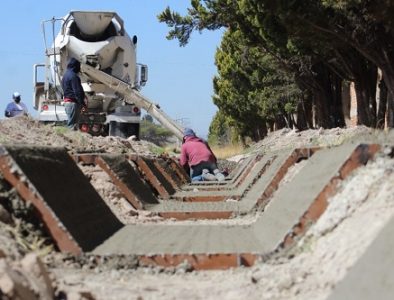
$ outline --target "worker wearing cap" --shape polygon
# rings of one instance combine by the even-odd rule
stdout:
[[[184,132],[183,143],[181,149],[180,160],[180,164],[186,169],[188,166],[190,169],[190,176],[192,181],[197,180],[224,180],[224,175],[220,173],[220,172],[217,166],[217,160],[215,156],[209,146],[207,142],[200,138],[196,136],[195,132],[189,128],[185,128]]]
[[[28,114],[28,111],[26,105],[22,102],[21,101],[21,96],[19,92],[14,92],[12,96],[13,100],[13,102],[10,102],[7,106],[5,112],[5,116],[9,118]]]
[[[76,130],[78,129],[78,121],[81,109],[85,104],[84,100],[85,96],[79,75],[78,74],[80,71],[80,62],[74,58],[71,58],[68,62],[66,71],[62,79],[62,86],[64,97],[64,104],[66,113],[68,118],[67,123],[67,127]]]

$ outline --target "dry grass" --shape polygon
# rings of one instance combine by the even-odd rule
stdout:
[[[244,153],[244,148],[239,144],[232,144],[234,145],[219,146],[215,146],[211,147],[215,155],[218,159],[226,159],[230,157]]]

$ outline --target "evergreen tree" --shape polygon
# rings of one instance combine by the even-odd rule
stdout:
[[[171,27],[168,38],[177,38],[182,46],[186,44],[193,30],[214,30],[221,27],[228,28],[230,32],[240,31],[248,46],[257,47],[258,51],[270,54],[281,71],[293,75],[294,79],[304,96],[301,106],[306,107],[313,105],[315,112],[315,125],[325,127],[344,126],[341,92],[343,80],[355,81],[358,104],[358,123],[374,127],[377,123],[376,93],[377,67],[382,70],[385,86],[394,95],[394,30],[393,26],[394,6],[393,1],[383,0],[372,1],[366,0],[343,0],[339,1],[327,0],[295,0],[291,1],[251,0],[236,1],[226,0],[192,0],[187,16],[181,16],[167,8],[159,17],[160,21],[165,22]],[[256,99],[243,95],[251,102],[250,107],[254,107]],[[305,111],[305,115],[311,115],[310,111]],[[311,124],[310,120],[302,123]],[[379,119],[383,116],[380,110]],[[394,107],[390,102],[388,107]],[[268,104],[267,109],[272,109]],[[258,92],[255,96],[260,97]]]

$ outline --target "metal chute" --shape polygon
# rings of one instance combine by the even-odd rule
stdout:
[[[183,136],[183,127],[179,124],[173,120],[166,114],[157,105],[153,103],[141,94],[129,84],[121,80],[102,71],[82,63],[81,66],[81,71],[86,74],[91,78],[107,86],[123,97],[125,102],[136,105],[138,107],[144,110],[155,118],[159,122],[181,140],[182,140]]]

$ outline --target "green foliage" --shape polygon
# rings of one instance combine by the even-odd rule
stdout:
[[[152,148],[151,146],[149,150],[151,150],[149,151],[156,155],[161,155],[165,153],[166,152],[164,148],[162,147],[156,146],[152,146]]]
[[[55,133],[59,135],[63,135],[69,131],[71,130],[65,126],[56,126],[54,127],[53,128]]]
[[[153,122],[151,122],[149,118],[147,120],[146,118],[141,121],[140,126],[140,137],[141,139],[150,141],[158,145],[163,145],[167,143],[169,139],[173,136],[173,133],[160,125],[156,124]]]
[[[253,137],[255,133],[264,127],[266,122],[274,121],[279,114],[293,113],[300,98],[302,93],[297,87],[292,74],[281,69],[274,58],[268,53],[257,47],[249,46],[243,35],[239,30],[235,31],[228,30],[225,34],[220,47],[217,51],[215,59],[219,75],[214,78],[214,87],[215,91],[214,102],[219,108],[223,115],[219,114],[213,122],[216,122],[226,116],[228,117],[227,124],[233,124],[239,133],[244,136],[247,135]]]
[[[218,110],[212,120],[209,128],[208,139],[208,143],[211,145],[226,145],[231,143],[237,139],[237,134],[235,130],[231,125],[231,119],[224,114],[221,110]]]
[[[186,16],[182,16],[178,13],[173,11],[168,7],[160,14],[158,16],[158,20],[167,24],[170,29],[166,39],[178,39],[180,46],[185,46],[188,42],[193,31],[201,32],[205,29],[210,30],[215,30],[224,27],[234,26],[237,22],[241,22],[244,18],[240,10],[240,6],[243,1],[225,0],[191,0],[191,5]]]
[[[186,45],[193,31],[212,30],[223,27],[228,29],[216,56],[218,75],[214,79],[215,96],[214,102],[225,116],[238,121],[235,126],[240,135],[250,135],[261,129],[262,123],[277,120],[279,115],[288,118],[287,114],[294,112],[303,93],[310,95],[309,100],[314,102],[316,124],[320,126],[343,126],[343,113],[340,109],[341,96],[337,96],[341,80],[352,80],[363,90],[358,92],[373,98],[373,90],[368,92],[368,81],[376,80],[373,74],[378,66],[382,71],[384,80],[389,90],[394,94],[394,2],[387,0],[368,1],[364,0],[298,0],[284,1],[262,0],[191,0],[191,5],[186,16],[182,16],[168,8],[159,16],[159,20],[166,23],[170,28],[168,39],[178,39],[182,46]],[[367,99],[359,103],[359,111],[365,111],[365,124],[373,126],[376,101]],[[372,74],[368,79],[364,78],[368,71]],[[376,81],[369,84],[376,87]]]
[[[158,17],[160,22],[166,22],[168,26],[173,27],[173,28],[166,37],[170,40],[174,39],[178,39],[181,46],[185,46],[190,38],[191,33],[196,29],[190,16],[183,17],[178,13],[172,12],[168,6]]]

